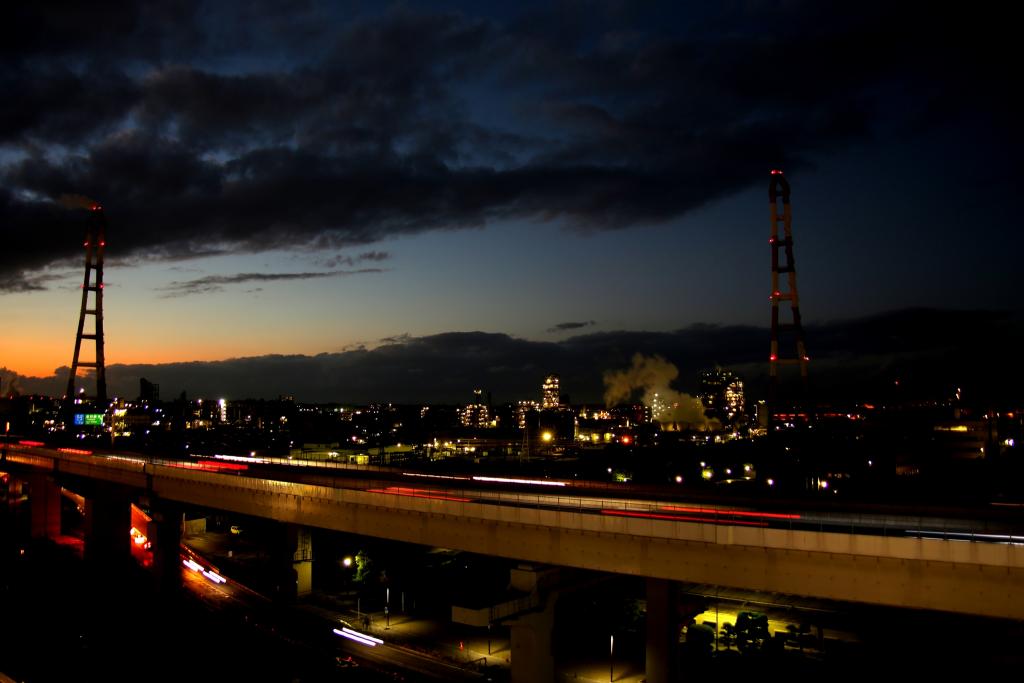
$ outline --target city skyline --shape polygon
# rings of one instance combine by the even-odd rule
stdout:
[[[744,381],[748,404],[767,397],[769,327],[697,325],[671,332],[620,332],[583,334],[560,342],[531,341],[500,334],[475,332],[404,338],[377,348],[316,355],[269,355],[220,361],[130,365],[118,363],[107,364],[108,395],[128,398],[138,396],[141,378],[160,385],[162,398],[173,401],[183,390],[192,398],[273,399],[286,394],[301,402],[365,404],[387,402],[414,404],[469,402],[477,388],[491,395],[495,404],[541,399],[543,378],[554,372],[560,375],[560,388],[574,404],[599,404],[606,401],[606,375],[628,369],[635,357],[665,359],[679,374],[669,382],[672,389],[696,396],[701,372],[719,366],[732,370]],[[1018,317],[999,313],[911,309],[806,328],[815,352],[810,371],[810,394],[822,401],[949,400],[958,390],[970,405],[1017,405],[1024,366],[1016,352],[1024,342],[1024,330]],[[46,378],[24,378],[5,371],[0,374],[5,392],[14,384],[20,392],[61,396],[67,381],[66,371]],[[779,377],[784,388],[799,384],[799,374],[785,371]],[[92,391],[92,382],[78,383]]]
[[[106,309],[107,361],[115,382],[121,365],[170,389],[192,361],[234,361],[192,367],[220,372],[221,392],[242,396],[260,377],[238,379],[234,369],[301,355],[303,373],[330,366],[333,389],[318,376],[309,398],[347,400],[351,387],[407,388],[408,399],[434,387],[443,401],[482,385],[520,397],[510,372],[560,373],[569,392],[592,397],[605,370],[619,369],[636,352],[662,354],[687,372],[719,362],[752,376],[767,359],[768,289],[767,171],[782,166],[793,187],[795,249],[812,371],[842,363],[843,344],[814,337],[908,309],[940,309],[930,321],[942,354],[943,316],[1007,317],[1017,335],[1020,237],[1014,219],[1019,135],[1004,84],[1010,76],[1009,44],[997,17],[944,15],[861,3],[854,9],[805,6],[706,9],[665,4],[636,9],[601,3],[502,7],[452,2],[414,8],[352,5],[267,14],[200,5],[167,17],[143,3],[77,17],[23,13],[11,23],[4,72],[16,106],[0,123],[1,218],[7,246],[1,258],[6,323],[0,366],[40,386],[70,363],[81,273],[81,220],[58,204],[64,194],[85,194],[103,203],[109,218]],[[481,349],[488,362],[467,361],[458,387],[416,377],[445,344],[445,358]],[[990,362],[1020,375],[1013,356],[988,355],[968,341],[975,376]],[[708,349],[696,340],[706,326],[742,344]],[[857,362],[911,352],[895,345]],[[400,373],[380,369],[398,357]]]

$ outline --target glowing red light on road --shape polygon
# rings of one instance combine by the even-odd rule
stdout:
[[[27,446],[32,447],[42,447],[46,445],[43,442],[27,440],[19,440],[19,445]]]
[[[471,502],[471,499],[467,498],[447,495],[427,489],[422,489],[390,486],[383,489],[367,489],[367,492],[374,493],[383,493],[410,497],[459,502]]]
[[[248,464],[231,463],[226,463],[208,460],[199,460],[198,464],[203,467],[213,470],[228,470],[237,471],[248,470]]]
[[[704,515],[718,515],[732,517],[747,517],[790,520],[802,518],[799,514],[761,512],[753,511],[725,510],[710,508],[697,508],[674,506],[664,506],[660,509],[671,512],[680,512]]]
[[[621,438],[621,443],[625,445],[631,444],[632,440],[631,436],[627,435],[623,435]]]
[[[735,525],[765,527],[768,526],[768,522],[758,521],[750,521],[735,519],[722,520],[713,517],[676,515],[651,513],[606,509],[602,509],[600,514],[614,516],[688,522]]]

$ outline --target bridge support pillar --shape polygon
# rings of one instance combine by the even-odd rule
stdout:
[[[47,538],[52,539],[60,535],[61,527],[61,496],[60,487],[52,477],[42,474],[28,476],[30,508],[30,532],[33,539]]]
[[[159,499],[154,501],[151,507],[152,521],[147,533],[152,543],[153,557],[153,567],[158,591],[166,597],[173,597],[182,590],[182,566],[180,545],[182,533],[183,506],[169,501]]]
[[[96,570],[100,567],[119,570],[127,566],[131,559],[131,511],[130,500],[120,492],[99,489],[85,499],[85,539],[84,560]]]
[[[555,677],[554,657],[552,651],[552,637],[554,622],[554,610],[555,596],[548,596],[543,611],[524,614],[510,623],[511,639],[511,683],[554,683]]]
[[[647,601],[646,622],[646,682],[651,683],[669,683],[676,680],[677,656],[679,633],[677,606],[678,591],[669,580],[648,578],[646,584]]]
[[[293,524],[281,524],[274,552],[278,571],[277,594],[280,599],[291,600],[307,595],[312,591],[312,571],[313,559],[312,536],[309,528]]]

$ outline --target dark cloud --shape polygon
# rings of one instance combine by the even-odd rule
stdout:
[[[42,291],[49,289],[51,285],[55,283],[66,282],[73,276],[71,273],[56,273],[44,272],[44,273],[29,275],[19,280],[14,281],[6,287],[0,287],[0,291],[17,292]]]
[[[326,268],[336,268],[340,266],[348,266],[350,267],[362,262],[380,262],[390,258],[390,253],[382,251],[369,251],[354,256],[340,254],[318,261]]]
[[[382,272],[380,268],[368,268],[364,269],[345,271],[338,271],[287,273],[239,273],[228,275],[211,275],[185,281],[174,281],[161,289],[166,297],[176,297],[221,291],[225,286],[256,282],[281,281],[288,281],[344,277],[355,275]],[[249,291],[261,291],[257,288]]]
[[[557,324],[547,330],[549,333],[554,332],[561,332],[580,329],[586,327],[591,326],[596,324],[596,322],[592,320],[588,321],[580,322],[565,322]]]
[[[407,333],[401,333],[403,334],[384,337],[379,340],[381,344],[405,344],[413,341],[414,337]]]
[[[765,397],[767,389],[769,330],[756,327],[697,325],[673,332],[602,332],[576,336],[557,343],[528,341],[497,333],[454,332],[422,337],[399,336],[382,340],[382,346],[309,356],[265,356],[210,362],[107,366],[107,379],[112,391],[134,397],[141,375],[160,384],[166,395],[173,396],[186,389],[191,396],[266,397],[290,394],[303,401],[459,403],[469,399],[472,389],[483,386],[499,402],[538,397],[544,375],[559,372],[563,388],[575,403],[602,401],[604,371],[628,368],[635,354],[664,357],[680,370],[674,390],[696,392],[699,372],[718,364],[736,371],[745,382],[749,401]],[[972,402],[1014,400],[1024,372],[1019,350],[1024,340],[1024,325],[1019,317],[980,311],[905,310],[861,319],[839,321],[807,328],[812,396],[821,400],[876,400],[890,396],[896,379],[908,398],[946,397],[958,385]],[[66,382],[66,367],[50,378],[19,378],[24,391],[60,394]],[[798,384],[797,375],[782,375],[783,387]]]
[[[450,12],[406,9],[356,13],[309,3],[294,9],[273,3],[133,2],[92,5],[22,3],[3,24],[0,76],[9,105],[0,116],[0,222],[7,245],[0,255],[1,291],[24,291],[29,273],[76,254],[76,220],[50,203],[65,192],[95,195],[109,210],[111,255],[147,259],[182,258],[226,250],[335,249],[368,244],[399,234],[469,227],[503,219],[556,221],[581,230],[619,229],[665,221],[761,181],[769,166],[805,167],[817,155],[888,134],[906,134],[965,116],[1004,135],[1009,150],[1020,144],[1019,109],[1012,97],[1013,37],[1007,23],[984,13],[873,3],[724,3],[704,10],[678,5],[569,4],[497,19]],[[1020,175],[1008,151],[1003,165]]]
[[[165,57],[180,57],[185,50],[194,50],[205,43],[204,30],[199,26],[197,12],[201,3],[195,0],[106,0],[100,3],[84,4],[66,0],[52,2],[22,3],[7,9],[5,22],[0,26],[0,52],[6,61],[21,64],[32,64],[45,59],[89,60],[99,62],[133,59],[150,62],[159,61]]]

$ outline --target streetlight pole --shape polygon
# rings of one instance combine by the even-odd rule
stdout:
[[[385,630],[389,630],[390,626],[389,604],[390,596],[390,588],[386,588],[386,602],[384,612],[385,612],[386,624]]]
[[[610,650],[609,665],[610,675],[609,679],[611,683],[614,681],[613,663],[614,651],[614,636],[613,633],[610,637]]]

